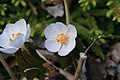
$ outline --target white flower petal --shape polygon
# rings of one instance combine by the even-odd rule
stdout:
[[[70,24],[68,26],[68,31],[67,36],[71,37],[72,38],[76,38],[77,36],[77,31],[75,27],[76,26],[74,26]]]
[[[9,37],[10,39],[12,36],[12,34],[17,34],[19,32],[24,34],[25,36],[26,34],[26,23],[24,19],[22,19],[18,21],[14,24],[7,24],[4,30],[3,29],[3,33],[7,34]]]
[[[15,34],[19,32],[19,30],[15,28],[15,25],[13,24],[7,24],[4,30],[3,29],[3,33],[8,35],[9,38],[13,37],[12,36],[12,34]]]
[[[58,54],[61,56],[65,56],[69,54],[75,47],[76,43],[75,39],[69,39],[69,42],[67,44],[63,44],[62,48],[58,51]]]
[[[68,29],[64,24],[60,22],[58,22],[50,24],[45,30],[44,33],[46,38],[49,39],[55,39],[57,36],[58,35],[62,33],[66,35],[68,30]]]
[[[54,24],[51,24],[47,27],[46,28],[44,31],[45,37],[48,39],[55,39],[56,38],[58,34],[54,28],[53,29]]]
[[[14,28],[19,30],[19,31],[25,35],[26,35],[26,23],[24,19],[22,19],[20,20],[15,23],[15,27]]]
[[[10,43],[9,39],[5,33],[2,33],[0,36],[0,46],[6,48],[10,47],[9,46],[9,41]]]
[[[25,39],[24,34],[22,34],[20,35],[11,42],[10,43],[9,45],[12,47],[18,48],[22,47],[25,42]]]
[[[31,30],[30,25],[28,23],[26,33],[25,40],[28,40],[30,36]]]
[[[0,51],[4,53],[12,54],[16,52],[19,48],[0,48]]]
[[[66,35],[68,30],[68,27],[62,23],[61,22],[57,22],[55,23],[53,28],[60,34],[62,33]]]
[[[52,52],[56,52],[60,49],[61,45],[60,43],[55,40],[46,40],[45,42],[45,46],[48,50]]]

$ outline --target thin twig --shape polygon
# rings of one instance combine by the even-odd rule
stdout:
[[[65,11],[66,17],[66,25],[68,25],[70,21],[69,11],[68,7],[68,3],[67,0],[64,0]]]
[[[28,3],[33,13],[33,14],[37,16],[38,15],[37,8],[32,4],[33,3],[28,0],[27,1]]]
[[[101,36],[98,36],[98,37],[94,39],[90,46],[87,46],[89,47],[85,50],[84,54],[86,55],[88,51],[95,43],[95,42],[101,38]]]
[[[78,62],[78,64],[77,69],[73,78],[73,80],[78,80],[78,79],[80,75],[80,73],[82,69],[83,64],[85,60],[86,59],[81,58],[81,55]],[[98,37],[94,39],[94,40],[89,47],[85,50],[84,54],[86,55],[89,49],[94,45],[97,40],[101,38],[101,36],[98,36]]]
[[[35,67],[31,67],[33,68],[28,68],[24,70],[24,73],[28,72],[26,71],[35,70],[39,70],[40,72],[40,69]]]
[[[37,50],[36,51],[40,57],[48,63],[52,65],[55,69],[59,70],[59,68],[54,65],[48,60]]]
[[[101,38],[120,38],[120,36],[116,35],[108,35],[110,36],[101,35]]]
[[[12,80],[16,80],[16,77],[14,75],[12,71],[5,60],[1,54],[0,52],[0,60],[3,65],[12,79]]]
[[[82,67],[85,60],[86,59],[84,59],[80,57],[78,63],[77,69],[74,76],[73,80],[78,80],[78,78],[79,78]],[[88,51],[95,43],[95,42],[101,38],[120,38],[120,36],[114,35],[107,36],[101,35],[102,36],[98,36],[97,39],[96,37],[89,47],[85,50],[84,54],[86,55]]]
[[[52,63],[50,63],[52,62],[48,60],[37,50],[36,49],[37,54],[44,60],[48,63],[52,65],[50,66],[52,66],[57,70],[69,80],[72,80],[73,79],[73,75],[66,71],[62,69],[57,67]]]

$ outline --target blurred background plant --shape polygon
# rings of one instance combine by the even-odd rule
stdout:
[[[65,68],[69,65],[74,64],[70,61],[72,60],[74,62],[79,56],[79,52],[83,52],[92,42],[95,37],[100,36],[104,37],[102,38],[98,41],[96,43],[90,50],[88,53],[88,56],[93,58],[91,59],[100,59],[103,63],[106,62],[107,56],[106,56],[110,50],[110,47],[114,44],[120,41],[120,39],[115,36],[116,35],[120,35],[120,0],[68,0],[69,4],[70,3],[69,7],[70,13],[70,23],[76,26],[78,32],[77,43],[75,48],[71,53],[71,54],[65,57],[59,57],[57,54],[58,60],[59,60],[62,67]],[[47,7],[56,5],[64,2],[61,0],[0,0],[0,34],[4,28],[6,24],[10,23],[15,22],[19,19],[23,18],[30,24],[31,28],[31,40],[30,42],[34,44],[34,48],[32,45],[28,47],[31,51],[33,54],[29,55],[32,57],[34,56],[34,58],[29,58],[27,61],[33,67],[37,65],[37,67],[38,69],[43,62],[44,61],[38,61],[40,60],[38,56],[36,59],[37,54],[36,56],[34,53],[35,50],[32,51],[32,49],[37,48],[45,50],[43,49],[45,49],[43,45],[44,43],[45,38],[44,35],[44,30],[49,24],[57,21],[65,23],[65,15],[61,16],[63,17],[58,17],[54,18],[47,10],[41,7],[41,4],[43,4]],[[34,65],[29,62],[32,59],[33,63],[35,61],[36,64]],[[43,75],[44,71],[42,73],[43,78],[44,77]],[[87,79],[90,80],[95,80],[93,79]],[[107,79],[110,80],[114,80],[112,79]],[[26,59],[26,55],[24,55]],[[3,73],[4,75],[4,71],[2,71]],[[45,68],[40,69],[41,70]],[[57,1],[59,2],[54,2]],[[1,67],[0,70],[2,69]],[[39,67],[38,65],[39,63]]]

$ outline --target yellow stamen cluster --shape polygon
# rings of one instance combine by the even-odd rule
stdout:
[[[12,42],[14,38],[16,38],[22,33],[18,32],[17,34],[12,34],[13,39],[11,37],[10,40],[9,38],[10,42]]]
[[[14,41],[11,39],[13,38],[8,39],[10,40],[10,42]]]
[[[63,34],[59,34],[56,39],[56,40],[62,44],[66,44],[68,41],[68,36],[67,36]]]

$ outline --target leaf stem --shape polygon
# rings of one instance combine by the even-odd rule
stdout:
[[[68,25],[70,21],[69,11],[68,7],[68,3],[67,0],[64,0],[65,11],[66,17],[66,25]]]
[[[3,65],[12,79],[12,80],[16,80],[16,79],[12,71],[5,60],[2,56],[0,52],[0,60]]]

